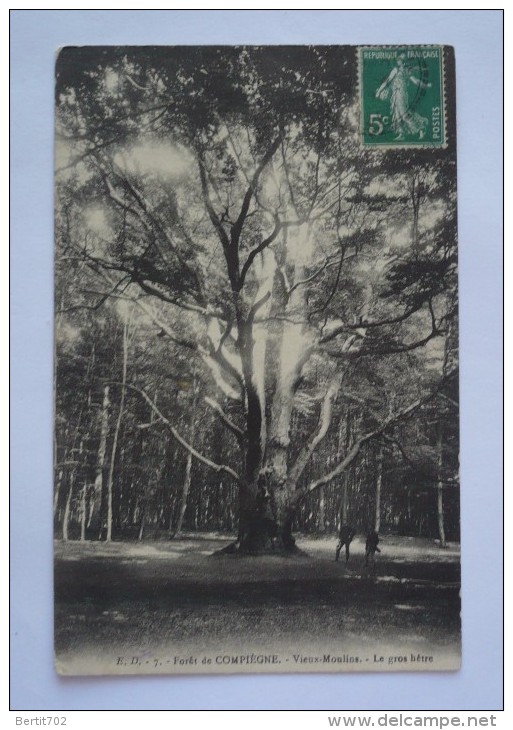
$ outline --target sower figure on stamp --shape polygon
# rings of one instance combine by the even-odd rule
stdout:
[[[369,531],[366,538],[365,555],[365,565],[368,566],[370,562],[373,566],[375,562],[375,552],[381,552],[378,546],[380,540],[377,531]]]
[[[339,534],[339,541],[337,545],[335,561],[338,561],[341,550],[343,546],[345,546],[346,562],[347,563],[349,559],[350,555],[350,544],[353,539],[355,535],[355,530],[351,526],[344,523],[341,526]]]
[[[415,77],[407,67],[404,54],[397,57],[396,65],[376,91],[376,97],[382,100],[389,99],[393,130],[397,133],[396,141],[402,140],[407,136],[418,135],[422,139],[428,126],[428,119],[414,111],[408,96],[408,87],[411,82],[421,88],[430,88],[431,84]]]

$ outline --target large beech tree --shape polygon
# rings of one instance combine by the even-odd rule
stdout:
[[[294,549],[291,523],[306,497],[341,476],[369,443],[395,437],[395,429],[440,395],[455,373],[455,362],[448,367],[443,344],[455,315],[455,204],[452,151],[362,151],[358,140],[354,49],[332,47],[230,48],[187,48],[63,49],[57,62],[57,101],[58,235],[65,255],[87,269],[96,286],[57,304],[65,311],[74,304],[97,309],[109,298],[129,299],[142,321],[194,360],[204,376],[202,398],[224,427],[234,446],[229,463],[218,463],[183,435],[169,412],[163,412],[144,381],[115,383],[141,398],[152,415],[189,455],[238,484],[240,529],[235,547],[243,551],[264,550],[272,534],[285,551]],[[356,403],[364,414],[350,440],[313,478],[309,466],[318,448],[337,427],[346,403]]]

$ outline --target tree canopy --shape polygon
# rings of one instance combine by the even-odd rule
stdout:
[[[172,505],[192,522],[215,501],[220,526],[238,529],[237,548],[257,550],[271,534],[292,550],[292,525],[319,512],[325,489],[331,489],[332,513],[339,513],[341,489],[351,473],[355,511],[366,520],[378,463],[388,468],[390,491],[387,509],[396,523],[404,512],[405,482],[432,486],[457,483],[457,265],[454,149],[364,150],[358,132],[356,49],[348,47],[64,48],[57,62],[56,104],[57,108],[57,411],[57,486],[65,479],[59,463],[81,463],[82,473],[72,467],[65,473],[69,489],[55,496],[57,513],[72,509],[74,480],[83,481],[75,501],[87,528],[96,508],[102,522],[134,522],[151,512],[162,522],[173,523]],[[366,506],[357,507],[357,494],[365,494]],[[190,506],[192,478],[196,513]]]

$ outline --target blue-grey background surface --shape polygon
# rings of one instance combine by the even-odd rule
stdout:
[[[247,11],[11,10],[12,339],[11,630],[11,708],[16,710],[141,709],[496,710],[502,707],[502,132],[502,11],[343,11]],[[62,45],[187,44],[397,44],[434,43],[455,45],[457,77],[461,345],[462,527],[463,669],[458,673],[437,674],[268,676],[59,678],[53,667],[52,515],[53,146],[53,83],[55,50]]]

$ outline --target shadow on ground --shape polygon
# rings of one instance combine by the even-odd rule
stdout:
[[[364,540],[354,540],[350,562],[334,562],[335,539],[298,539],[298,544],[308,555],[295,558],[272,556],[252,557],[212,556],[213,552],[228,543],[230,538],[211,535],[200,537],[192,536],[173,542],[137,543],[55,543],[55,637],[57,653],[81,652],[96,647],[128,646],[135,643],[207,646],[208,642],[220,644],[242,637],[253,646],[278,638],[299,645],[333,637],[334,642],[345,638],[353,644],[377,645],[381,642],[445,647],[458,644],[460,627],[460,569],[458,545],[442,550],[432,541],[397,537],[384,538],[374,570],[364,567]]]

